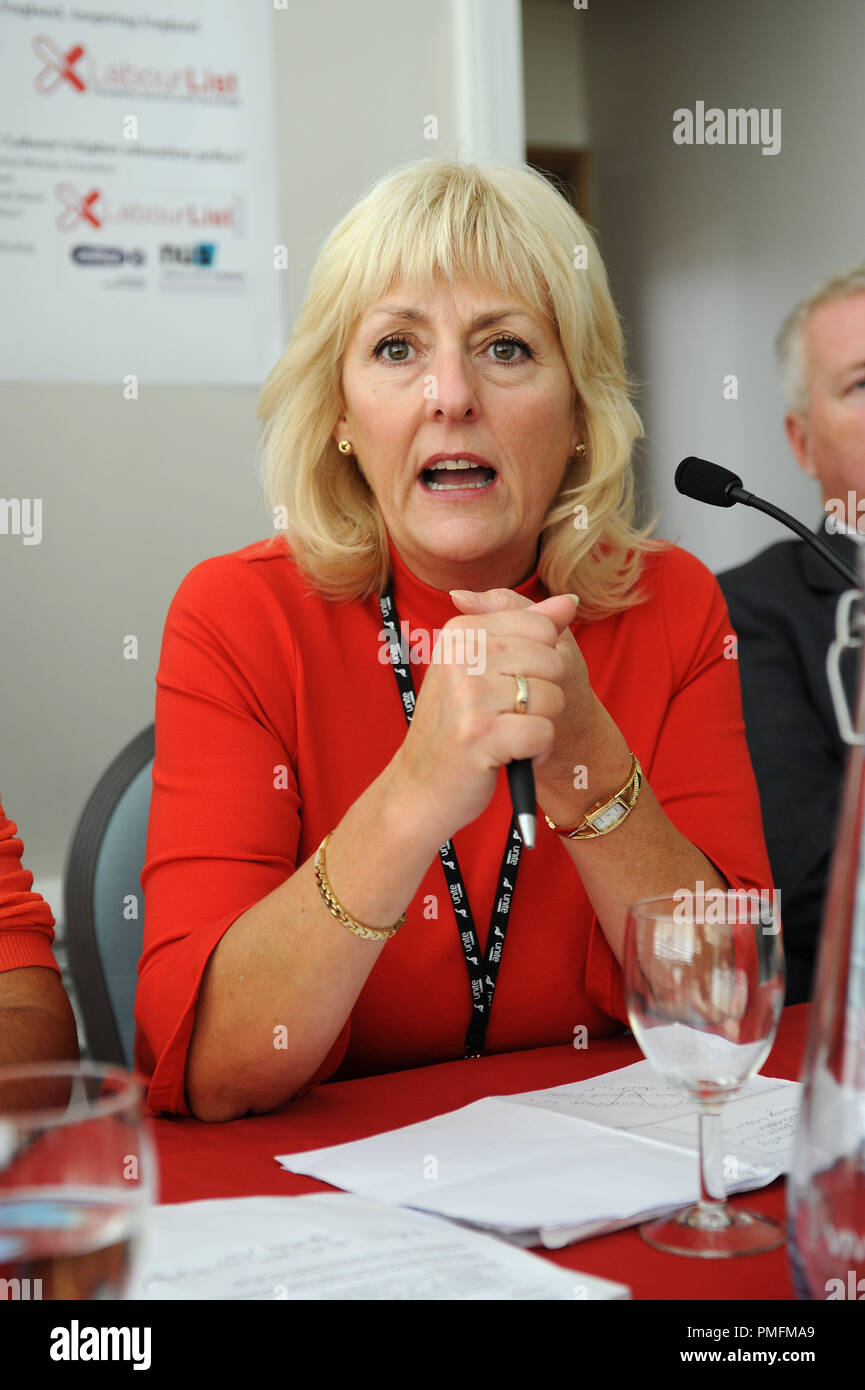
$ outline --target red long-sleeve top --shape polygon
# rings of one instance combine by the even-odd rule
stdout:
[[[0,803],[0,972],[22,967],[43,966],[62,974],[52,952],[54,919],[49,905],[41,895],[32,891],[33,875],[22,866],[23,843],[18,836],[17,825],[7,818]]]
[[[156,684],[156,754],[143,886],[146,918],[136,1004],[136,1064],[150,1079],[151,1108],[188,1115],[183,1075],[199,989],[209,956],[229,926],[304,863],[395,753],[408,731],[391,663],[380,660],[382,620],[377,599],[334,603],[308,588],[279,539],[203,561],[182,581],[168,612]],[[648,600],[612,617],[573,625],[596,694],[617,724],[668,817],[735,888],[771,884],[757,791],[745,739],[739,683],[727,607],[712,573],[689,553],[675,547],[647,557],[642,583]],[[580,1024],[594,1037],[621,1031],[626,1020],[621,974],[567,851],[540,816],[536,847],[522,854],[486,1040],[486,1052],[517,1050],[571,1041]],[[471,1005],[468,975],[441,863],[437,854],[407,910],[407,922],[383,948],[338,1038],[310,1084],[462,1058]],[[488,809],[453,838],[480,942],[484,950],[511,811],[504,771]],[[396,610],[411,631],[440,628],[457,613],[448,595],[415,578],[390,545]],[[516,590],[534,602],[549,596],[535,573]],[[416,663],[411,672],[419,692],[426,668]]]

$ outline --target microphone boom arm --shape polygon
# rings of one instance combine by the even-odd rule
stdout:
[[[850,583],[858,590],[863,586],[855,570],[822,539],[801,522],[773,504],[762,499],[738,485],[731,485],[727,490],[727,494],[732,500],[759,510],[785,525],[810,544]]]

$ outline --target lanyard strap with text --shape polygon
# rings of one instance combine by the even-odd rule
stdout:
[[[479,1056],[483,1049],[523,843],[517,825],[515,816],[510,825],[491,917],[486,952],[482,957],[467,895],[452,841],[446,842],[439,851],[469,976],[472,1002],[472,1015],[465,1041],[466,1056]],[[403,651],[400,640],[400,625],[393,598],[391,584],[379,601],[383,623],[393,634],[389,652],[407,723],[411,724],[416,698],[407,653]]]

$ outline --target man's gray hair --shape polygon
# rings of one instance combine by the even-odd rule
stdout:
[[[783,389],[789,410],[802,413],[808,409],[809,399],[807,364],[802,332],[805,323],[815,309],[829,302],[846,299],[865,290],[865,261],[844,272],[834,275],[821,284],[809,297],[799,303],[786,318],[777,336],[775,345]]]

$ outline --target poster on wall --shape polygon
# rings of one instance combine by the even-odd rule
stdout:
[[[269,5],[226,0],[112,0],[105,6],[0,1],[0,382],[117,383],[130,376],[156,384],[260,385],[283,348],[280,287],[274,267],[277,238]]]

